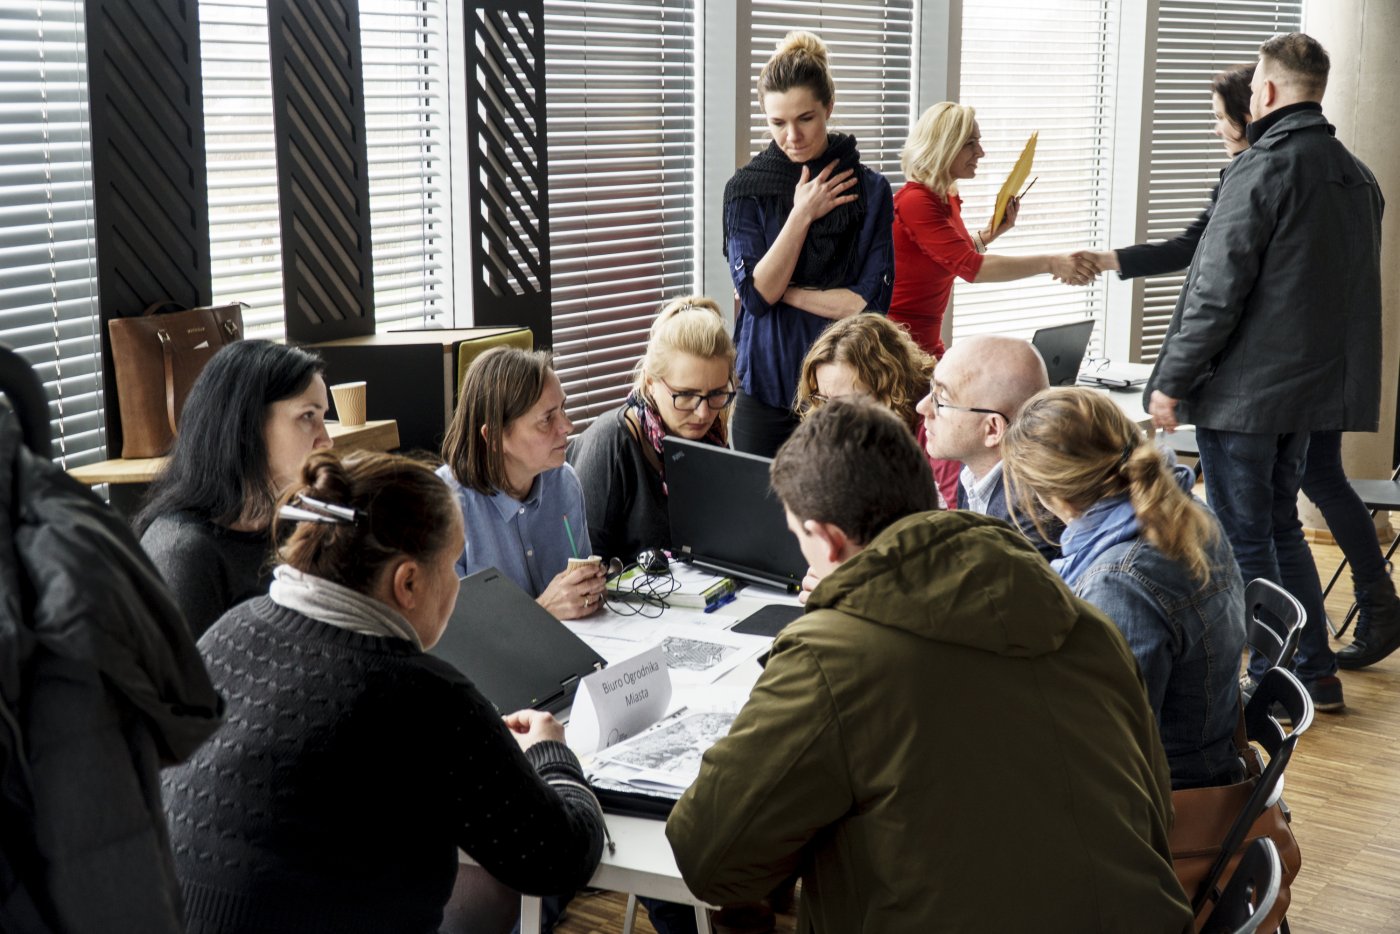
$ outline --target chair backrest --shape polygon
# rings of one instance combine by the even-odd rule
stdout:
[[[1275,667],[1266,671],[1245,709],[1246,732],[1251,742],[1258,742],[1268,755],[1268,761],[1250,795],[1225,836],[1216,859],[1197,890],[1193,903],[1193,912],[1197,917],[1206,903],[1220,898],[1218,886],[1229,861],[1241,848],[1250,830],[1265,810],[1276,802],[1282,793],[1284,773],[1299,737],[1310,727],[1314,712],[1311,699],[1298,679],[1285,669]],[[1291,719],[1292,728],[1285,728],[1271,712],[1275,703],[1280,704]]]
[[[1258,578],[1249,582],[1245,590],[1245,598],[1247,641],[1251,648],[1269,660],[1269,667],[1287,667],[1296,649],[1301,630],[1306,621],[1306,613],[1299,601],[1281,587],[1265,579]]]
[[[472,362],[488,350],[501,346],[514,347],[528,352],[534,350],[533,332],[528,328],[523,327],[512,331],[464,340],[459,344],[457,352],[456,386],[453,398],[454,402],[459,398],[463,381]]]
[[[1283,870],[1276,846],[1268,837],[1258,837],[1249,844],[1208,919],[1202,925],[1198,934],[1253,934],[1264,923],[1280,894]]]

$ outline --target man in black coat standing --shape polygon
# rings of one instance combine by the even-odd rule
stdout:
[[[1147,391],[1146,405],[1157,427],[1170,430],[1180,422],[1195,423],[1209,500],[1221,520],[1245,579],[1264,578],[1281,584],[1301,601],[1307,617],[1296,659],[1297,672],[1321,711],[1345,707],[1335,656],[1328,643],[1320,582],[1297,515],[1297,501],[1310,430],[1375,431],[1379,422],[1381,347],[1380,241],[1383,200],[1373,174],[1336,139],[1320,108],[1330,65],[1325,49],[1310,36],[1294,33],[1264,42],[1252,82],[1250,149],[1238,156],[1222,180],[1218,202],[1196,253]],[[1262,658],[1252,658],[1249,671],[1256,680],[1267,665]]]

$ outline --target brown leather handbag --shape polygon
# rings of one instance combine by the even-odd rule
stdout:
[[[1260,755],[1248,744],[1242,708],[1235,731],[1235,744],[1246,767],[1246,778],[1241,782],[1224,786],[1174,790],[1171,794],[1175,817],[1169,836],[1169,844],[1175,871],[1190,901],[1194,898],[1219,854],[1227,834],[1252,793],[1263,771]],[[1276,846],[1283,870],[1279,896],[1273,908],[1259,928],[1260,932],[1273,932],[1280,926],[1291,900],[1291,885],[1301,868],[1301,852],[1290,825],[1290,816],[1279,799],[1265,809],[1249,830],[1238,852],[1231,858],[1219,883],[1223,887],[1237,867],[1248,843],[1261,836],[1268,836]],[[1214,903],[1208,903],[1195,920],[1197,931],[1208,918]]]
[[[179,416],[187,394],[208,360],[224,346],[243,337],[242,305],[238,303],[187,310],[171,301],[154,302],[138,316],[115,318],[108,322],[123,439],[122,458],[151,458],[168,453],[176,435]]]

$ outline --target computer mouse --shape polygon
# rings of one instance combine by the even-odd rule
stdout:
[[[669,568],[669,561],[664,551],[657,549],[645,549],[637,554],[636,562],[639,568],[648,573],[653,574],[665,573]]]

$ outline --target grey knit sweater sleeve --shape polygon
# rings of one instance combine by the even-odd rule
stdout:
[[[266,593],[270,585],[271,544],[266,534],[237,532],[182,513],[176,513],[156,518],[142,535],[141,544],[171,590],[196,640],[223,614],[237,604]]]

